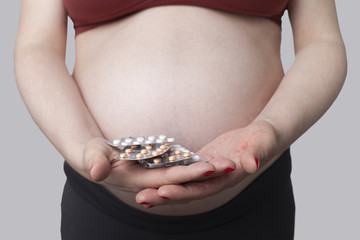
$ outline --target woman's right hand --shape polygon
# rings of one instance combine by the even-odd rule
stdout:
[[[235,169],[236,167],[233,161],[215,161],[210,163],[202,162],[197,163],[187,166],[178,166],[163,168],[151,169],[147,169],[143,167],[135,161],[124,161],[113,160],[114,156],[118,153],[118,149],[112,147],[106,144],[104,139],[100,138],[93,138],[86,145],[84,151],[83,165],[88,173],[88,179],[103,185],[119,190],[131,192],[138,192],[144,189],[151,188],[156,189],[165,185],[174,185],[188,182],[204,180],[213,177],[221,176],[226,174],[226,169],[231,168]]]

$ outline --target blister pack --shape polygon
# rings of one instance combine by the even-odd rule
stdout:
[[[189,165],[193,163],[200,162],[206,162],[206,160],[202,158],[198,155],[183,147],[179,145],[173,145],[175,138],[169,138],[164,135],[154,135],[152,136],[141,136],[125,137],[120,139],[114,140],[107,140],[106,143],[111,146],[119,148],[120,152],[116,155],[114,159],[119,160],[135,160],[139,162],[143,167],[148,168],[156,168],[173,166],[178,165]]]

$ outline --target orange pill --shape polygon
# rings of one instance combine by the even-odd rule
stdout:
[[[138,153],[137,155],[136,153],[136,158],[142,158],[143,156],[143,154],[142,153]]]
[[[122,153],[121,155],[120,153],[120,158],[126,158],[127,154],[126,153]]]
[[[142,154],[146,154],[147,152],[147,150],[146,149],[142,149],[141,152]]]
[[[159,152],[157,151],[153,151],[152,154],[154,156],[158,156],[159,154]]]
[[[169,158],[169,162],[171,162],[175,161],[175,156],[170,156]]]
[[[180,155],[181,154],[181,150],[176,150],[175,153],[176,155]]]
[[[152,161],[156,164],[158,164],[162,161],[161,160],[160,158],[156,158]]]
[[[132,153],[132,149],[127,149],[124,151],[128,154]]]
[[[187,152],[182,155],[185,157],[190,157],[191,153],[190,155],[190,152]]]

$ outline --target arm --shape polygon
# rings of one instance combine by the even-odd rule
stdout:
[[[25,103],[33,118],[40,128],[71,166],[83,175],[87,177],[87,172],[82,163],[82,159],[84,147],[89,140],[96,137],[102,137],[101,132],[86,107],[75,82],[70,75],[65,64],[65,57],[67,22],[67,17],[61,1],[37,0],[33,1],[29,1],[24,0],[22,4],[21,15],[18,34],[15,49],[15,71],[18,87]]]
[[[297,139],[305,132],[324,114],[334,101],[342,87],[346,73],[346,58],[345,49],[338,25],[334,0],[291,0],[288,10],[292,25],[295,44],[296,59],[292,67],[284,77],[280,85],[266,106],[253,122],[244,128],[224,133],[205,146],[199,153],[210,159],[228,159],[234,161],[236,169],[232,174],[219,178],[214,178],[198,183],[189,183],[175,187],[163,186],[157,190],[158,195],[167,197],[172,200],[166,200],[155,197],[147,198],[140,192],[137,198],[155,205],[168,204],[172,202],[185,201],[201,198],[215,194],[227,188],[235,185],[246,178],[248,173],[255,173],[260,166],[268,166]]]
[[[34,120],[46,136],[74,169],[85,177],[109,186],[128,191],[138,191],[146,187],[156,188],[166,184],[173,184],[207,178],[204,174],[210,171],[218,171],[222,172],[229,167],[234,167],[232,162],[215,164],[205,163],[200,163],[189,166],[181,166],[170,168],[148,170],[132,162],[111,162],[115,150],[105,144],[101,130],[92,116],[83,99],[76,83],[67,70],[65,63],[65,59],[67,16],[61,0],[23,0],[19,30],[15,50],[15,70],[18,87],[25,103]]]
[[[286,75],[278,89],[268,104],[259,116],[257,120],[265,120],[270,122],[275,128],[279,135],[278,145],[281,150],[285,149],[306,131],[324,114],[334,101],[341,89],[345,78],[347,69],[345,48],[343,42],[337,20],[335,5],[334,0],[317,0],[313,1],[299,0],[291,0],[289,7],[289,14],[293,31],[296,58],[295,62]]]

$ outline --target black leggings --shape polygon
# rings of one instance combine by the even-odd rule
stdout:
[[[62,203],[62,213],[61,232],[63,240],[85,240],[154,239],[158,240],[165,239],[183,239],[187,240],[218,239],[223,238],[231,239],[254,240],[258,239],[265,240],[269,239],[284,240],[294,239],[294,227],[295,207],[290,176],[291,170],[291,160],[290,153],[288,149],[270,168],[241,193],[227,204],[210,212],[189,216],[163,216],[146,213],[127,206],[98,184],[89,181],[78,174],[65,162],[64,169],[67,176],[67,181],[64,188]]]

